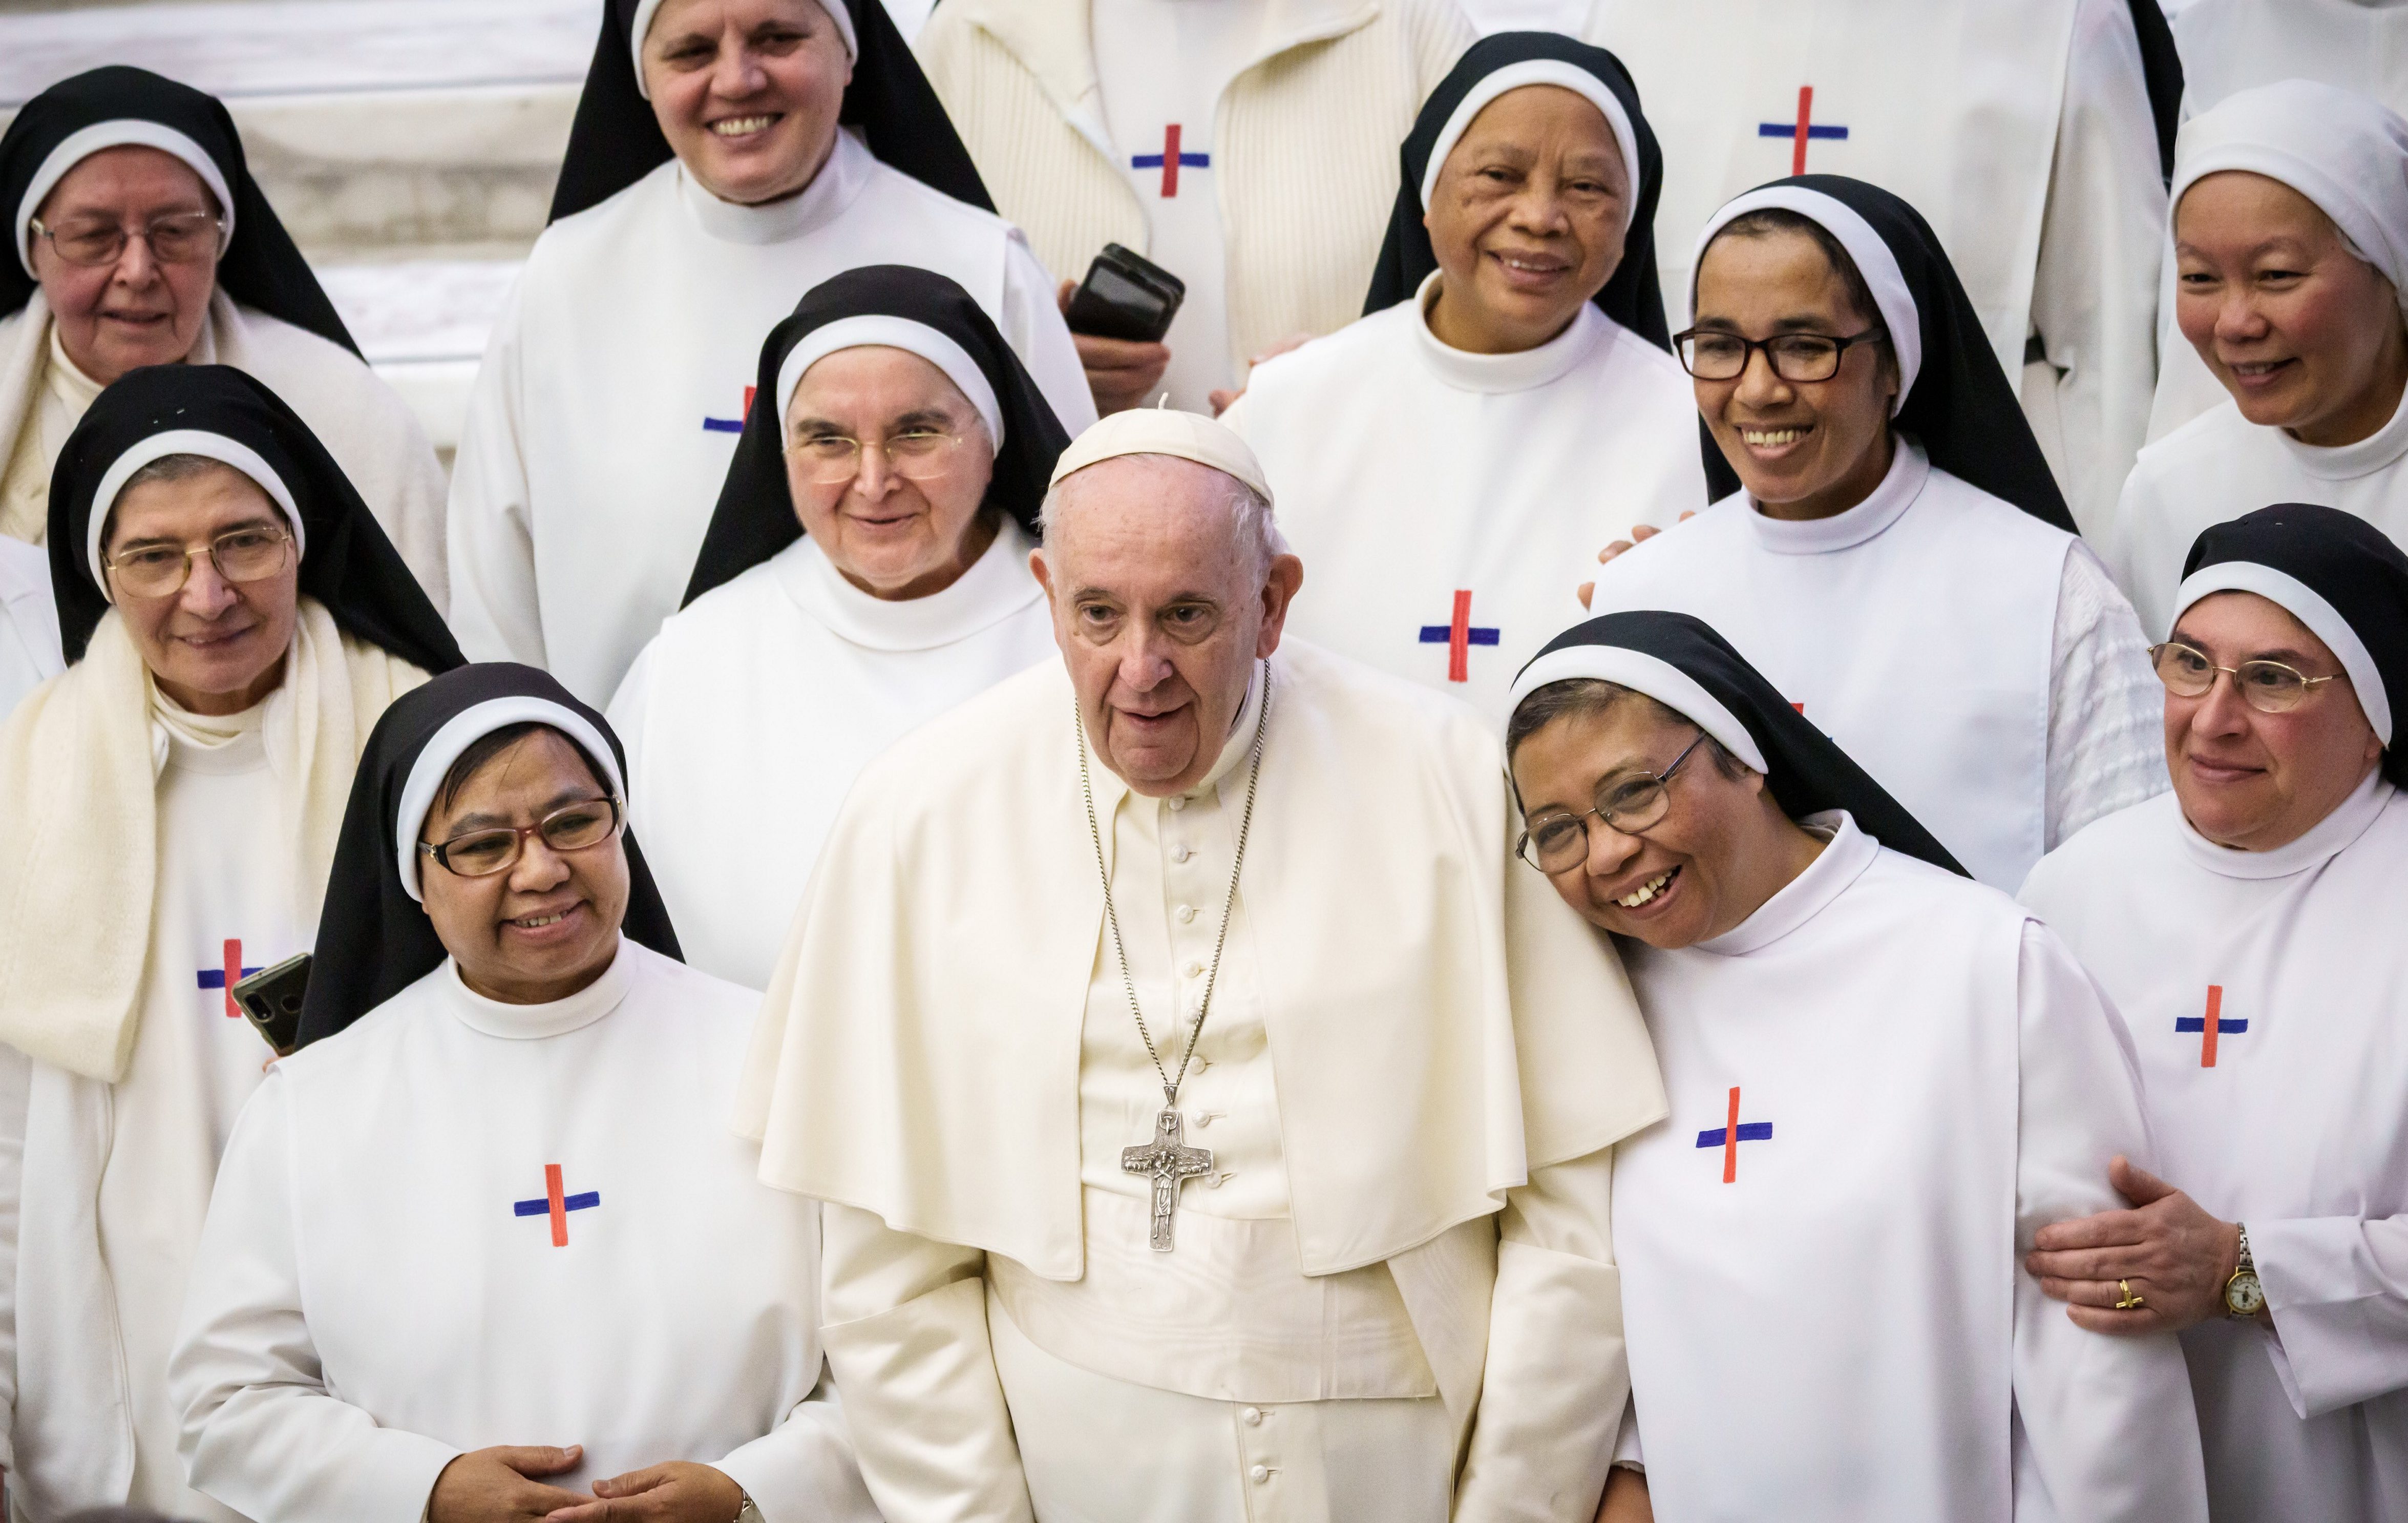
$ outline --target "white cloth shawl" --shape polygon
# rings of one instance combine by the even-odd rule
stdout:
[[[1318,1276],[1386,1260],[1497,1209],[1531,1169],[1596,1153],[1663,1111],[1653,1057],[1612,948],[1512,857],[1499,745],[1469,711],[1290,639],[1271,663],[1272,711],[1243,885],[1263,990],[1301,1271]],[[1005,1256],[1051,1280],[1082,1274],[1079,1070],[1083,1013],[1105,909],[1081,794],[1072,687],[1055,662],[1007,681],[920,730],[865,772],[832,832],[766,1002],[739,1098],[738,1129],[764,1140],[763,1177],[773,1185],[874,1213],[897,1230]]]
[[[82,662],[26,699],[0,732],[0,985],[19,992],[0,1003],[0,1040],[42,1061],[105,1083],[122,1079],[136,1036],[139,993],[157,879],[156,777],[161,754],[154,738],[149,672],[119,613],[112,611],[100,622]],[[360,752],[385,706],[425,678],[414,666],[341,632],[322,606],[304,596],[283,683],[267,698],[266,744],[289,814],[280,824],[283,846],[300,855],[295,924],[315,925]]]

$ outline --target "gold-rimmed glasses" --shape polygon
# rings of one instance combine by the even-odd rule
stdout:
[[[950,431],[927,428],[904,429],[882,440],[865,440],[832,433],[810,433],[791,439],[785,453],[800,463],[807,479],[819,484],[837,484],[853,481],[859,473],[867,451],[879,450],[892,473],[916,482],[940,478],[953,468],[963,436]]]
[[[1660,774],[1644,773],[1601,783],[1592,810],[1581,814],[1563,812],[1547,814],[1530,822],[1516,845],[1516,855],[1536,869],[1549,874],[1569,870],[1585,860],[1589,851],[1589,821],[1594,817],[1623,835],[1639,835],[1661,823],[1670,810],[1669,784],[1686,760],[1708,739],[1702,730]]]
[[[193,560],[207,554],[221,577],[231,584],[245,584],[271,578],[284,570],[294,537],[282,527],[262,524],[228,531],[203,546],[190,547],[165,541],[143,542],[103,557],[121,596],[162,598],[180,592],[189,580]]]
[[[2170,694],[2186,698],[2202,697],[2212,691],[2218,674],[2231,675],[2237,694],[2252,708],[2266,713],[2282,713],[2296,708],[2308,697],[2314,688],[2331,682],[2347,680],[2342,673],[2313,678],[2286,664],[2269,659],[2243,660],[2237,668],[2217,666],[2206,654],[2179,641],[2169,641],[2151,647],[2149,653],[2157,676]]]

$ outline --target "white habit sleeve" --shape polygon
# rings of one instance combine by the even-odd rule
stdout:
[[[179,1445],[192,1487],[247,1516],[288,1523],[419,1523],[441,1471],[463,1451],[430,1437],[379,1426],[371,1415],[331,1395],[301,1307],[292,1195],[293,1142],[285,1090],[273,1069],[238,1117],[219,1171],[207,1221],[194,1254],[179,1343],[168,1368],[169,1395],[184,1414]]]
[[[999,326],[1008,343],[1020,356],[1066,430],[1073,438],[1097,419],[1090,385],[1060,309],[1054,281],[1029,248],[1025,236],[1015,229],[1009,237]]]
[[[2056,935],[2032,921],[2024,927],[2018,973],[2020,1074],[2014,1383],[2018,1432],[2016,1516],[2104,1523],[2200,1523],[2208,1516],[2200,1445],[2189,1379],[2180,1345],[2172,1334],[2126,1339],[2085,1331],[2021,1265],[2041,1226],[2127,1206],[2108,1184],[2109,1162],[2119,1153],[2146,1169],[2154,1160],[2140,1104],[2138,1070],[2128,1030],[2097,986]]]
[[[12,1440],[17,1395],[17,1272],[26,1127],[31,1081],[31,1060],[16,1048],[0,1043],[0,1473],[16,1467]]]
[[[770,1432],[738,1448],[713,1466],[734,1480],[755,1503],[767,1523],[881,1523],[881,1515],[867,1491],[857,1467],[841,1401],[824,1370],[814,1389]]]
[[[548,668],[533,553],[528,484],[520,429],[521,368],[519,293],[514,286],[499,317],[475,382],[455,458],[448,510],[449,621],[464,652],[471,661],[509,660]],[[591,447],[609,448],[609,441],[596,439]]]
[[[861,1473],[887,1523],[1035,1523],[1010,1419],[994,1360],[987,1323],[983,1253],[892,1230],[872,1213],[829,1202],[823,1216],[823,1338],[831,1370],[847,1397]]]
[[[2077,541],[2069,551],[2063,570],[2055,625],[2045,779],[2045,845],[2050,851],[2096,820],[2153,797],[2170,787],[2163,750],[2163,689],[2151,669],[2138,616],[2087,545]]]
[[[1453,1515],[1458,1523],[1518,1520],[1540,1523],[1588,1523],[1595,1515],[1613,1454],[1629,1389],[1618,1274],[1611,1247],[1612,1152],[1609,1148],[1566,1163],[1533,1171],[1529,1185],[1511,1192],[1500,1220],[1497,1272],[1482,1393]]]
[[[2408,1215],[2381,1218],[2333,1217],[2247,1222],[2251,1249],[2277,1332],[2267,1343],[2286,1393],[2301,1419],[2313,1418],[2408,1387]]]

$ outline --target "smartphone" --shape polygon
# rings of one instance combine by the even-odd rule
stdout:
[[[1184,297],[1184,282],[1166,269],[1116,243],[1108,243],[1095,260],[1065,312],[1066,323],[1074,333],[1140,342],[1159,342],[1165,337]]]
[[[279,1056],[290,1056],[295,1049],[303,1005],[313,959],[311,955],[304,953],[278,963],[238,981],[232,989],[233,996],[252,1025]]]

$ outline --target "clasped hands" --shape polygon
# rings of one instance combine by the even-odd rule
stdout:
[[[2238,1263],[2239,1228],[2204,1212],[2188,1195],[2117,1156],[2110,1165],[2110,1183],[2133,1209],[2105,1212],[2042,1228],[2024,1264],[2047,1296],[2067,1302],[2071,1320],[2088,1330],[2123,1336],[2178,1331],[2225,1314],[2224,1290]],[[2117,1310],[2127,1284],[2142,1304]],[[2261,1310],[2257,1320],[2271,1329],[2271,1314]]]
[[[735,1481],[712,1466],[671,1461],[595,1482],[590,1496],[543,1484],[539,1478],[565,1473],[581,1463],[581,1445],[566,1446],[497,1446],[459,1455],[439,1474],[428,1503],[428,1523],[733,1523],[742,1507],[743,1491]]]

